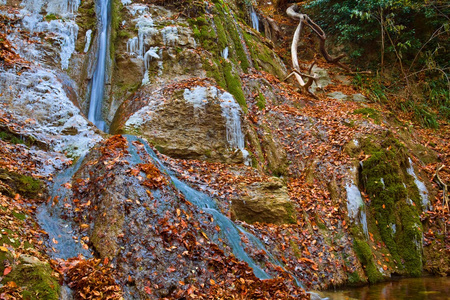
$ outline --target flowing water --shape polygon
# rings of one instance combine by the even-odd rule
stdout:
[[[58,174],[54,179],[53,185],[48,189],[52,199],[47,203],[39,207],[36,214],[37,220],[42,229],[46,231],[49,237],[49,247],[54,251],[50,251],[49,255],[54,258],[66,259],[77,256],[80,254],[88,258],[92,256],[87,247],[78,238],[74,237],[75,234],[72,228],[72,224],[69,218],[64,213],[65,207],[70,204],[66,199],[70,199],[71,191],[70,186],[65,186],[65,184],[70,183],[74,175],[81,165],[84,157],[80,157],[75,165]]]
[[[100,130],[105,131],[107,128],[102,116],[102,105],[104,94],[106,71],[107,56],[109,47],[109,42],[108,31],[110,23],[111,6],[109,0],[100,0],[98,5],[99,19],[98,17],[99,25],[99,35],[98,44],[97,61],[91,84],[90,102],[88,115],[88,119],[96,125]]]
[[[256,276],[262,279],[268,279],[272,277],[267,273],[247,254],[241,241],[241,237],[240,232],[244,232],[244,229],[236,225],[219,211],[214,200],[205,194],[195,190],[181,181],[161,163],[153,151],[145,141],[134,136],[126,135],[126,137],[129,143],[129,151],[132,156],[132,164],[142,163],[135,147],[131,142],[138,141],[144,145],[146,151],[152,158],[161,171],[167,174],[176,188],[178,190],[183,194],[188,201],[200,208],[205,212],[213,216],[215,222],[221,229],[221,233],[232,249],[234,255],[239,259],[248,263],[253,270]],[[245,234],[256,240],[257,238],[248,233]],[[260,244],[259,247],[266,252],[268,251]],[[275,264],[276,260],[272,260]]]
[[[394,279],[389,282],[382,283],[356,288],[338,289],[334,291],[319,292],[320,296],[325,296],[332,300],[392,300],[446,300],[450,299],[450,277],[423,277],[421,278],[414,278]]]

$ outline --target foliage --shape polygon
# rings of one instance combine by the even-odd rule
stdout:
[[[449,65],[450,57],[450,7],[444,1],[438,0],[423,1],[419,0],[373,0],[369,1],[355,0],[338,1],[334,0],[312,0],[306,7],[326,32],[334,36],[338,44],[345,46],[353,62],[364,67],[369,67],[377,71],[377,75],[372,79],[356,78],[361,85],[374,88],[371,92],[374,100],[384,101],[387,91],[402,95],[409,100],[417,98],[425,104],[409,103],[408,109],[413,109],[415,117],[422,125],[433,128],[437,127],[438,123],[431,110],[436,109],[442,118],[449,120],[448,102],[450,89]]]

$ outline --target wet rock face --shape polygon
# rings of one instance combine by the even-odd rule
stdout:
[[[174,158],[195,159],[233,163],[243,163],[244,138],[240,124],[242,111],[231,95],[209,84],[182,89],[178,88],[168,97],[160,94],[152,94],[148,100],[148,104],[133,114],[116,130],[117,132],[136,133],[144,137],[157,147],[159,151]]]
[[[259,222],[264,223],[280,224],[293,223],[297,220],[294,212],[294,208],[289,198],[286,186],[281,179],[272,176],[271,181],[265,182],[259,182],[248,185],[241,186],[245,196],[232,199],[232,213],[236,219],[242,220],[251,223]]]

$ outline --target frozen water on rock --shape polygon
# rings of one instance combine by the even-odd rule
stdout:
[[[407,169],[407,173],[412,176],[413,176],[414,180],[415,183],[419,191],[420,195],[422,199],[422,203],[423,209],[427,209],[429,205],[428,192],[428,191],[425,185],[422,181],[420,181],[416,174],[415,174],[412,162],[410,158],[408,158],[409,163],[409,167]]]
[[[229,47],[225,47],[225,48],[222,52],[222,56],[224,59],[228,59],[229,51]]]
[[[222,115],[225,119],[226,125],[226,135],[227,141],[231,149],[237,149],[241,150],[246,164],[248,164],[249,153],[245,149],[245,140],[241,126],[241,117],[242,111],[239,105],[231,94],[227,92],[220,92],[216,87],[206,87],[198,86],[191,89],[185,89],[184,94],[184,99],[193,105],[195,110],[201,108],[208,102],[208,98],[215,97],[219,98],[222,111]]]
[[[175,26],[170,26],[168,27],[164,27],[161,31],[162,36],[164,45],[166,45],[175,46],[179,38],[178,33],[178,28]]]
[[[145,69],[147,71],[149,67],[150,62],[153,58],[160,59],[160,57],[157,53],[159,49],[158,47],[152,47],[145,53],[144,57]]]
[[[85,43],[84,52],[86,53],[89,49],[91,41],[92,31],[91,29],[90,29],[86,31]]]
[[[4,104],[3,108],[14,116],[19,121],[25,124],[23,134],[31,134],[38,140],[42,141],[48,144],[53,150],[62,152],[67,151],[76,156],[80,156],[103,138],[94,132],[94,128],[81,115],[80,111],[67,96],[65,92],[59,76],[57,72],[41,68],[36,67],[23,72],[19,75],[11,70],[2,70],[0,73],[0,90],[10,92],[0,95],[0,103]]]
[[[69,64],[69,60],[75,50],[75,45],[78,33],[78,26],[74,19],[74,14],[78,9],[80,2],[79,0],[67,0],[63,1],[57,0],[50,0],[47,4],[47,12],[65,17],[64,19],[52,20],[47,23],[40,14],[43,6],[43,1],[37,0],[24,0],[21,5],[25,8],[20,11],[23,16],[22,22],[22,26],[31,33],[38,32],[44,32],[51,36],[55,40],[55,44],[60,47],[61,69],[67,69]],[[20,48],[20,44],[24,42],[18,37],[14,39],[14,35],[10,35],[11,41],[14,45],[18,46],[19,52],[24,58],[31,60],[37,59],[41,56],[32,49]]]
[[[137,55],[135,54],[139,53],[139,42],[138,37],[133,37],[127,41],[127,50],[128,54],[133,55]]]
[[[121,0],[122,5],[125,6],[130,4],[133,2],[130,0]]]
[[[227,134],[227,140],[231,148],[239,149],[241,150],[245,149],[244,138],[241,127],[241,113],[242,111],[239,105],[231,94],[225,91],[220,97],[221,102],[222,114],[226,120]]]
[[[146,5],[138,4],[133,4],[129,6],[127,6],[127,8],[132,16],[134,16],[137,14],[142,14],[146,12],[148,12],[148,8]],[[124,0],[126,1],[130,1],[131,3],[131,0]]]
[[[156,101],[150,101],[147,105],[139,110],[135,113],[127,120],[125,124],[125,128],[133,128],[137,127],[141,125],[145,122],[152,119],[152,114],[153,114],[155,110],[159,105]]]
[[[184,92],[184,98],[187,102],[191,103],[194,107],[194,109],[202,108],[206,104],[208,97],[208,95],[211,96],[210,91],[207,87],[198,86],[192,89],[185,89]]]
[[[76,13],[80,4],[80,0],[49,0],[47,5],[47,9],[46,10],[48,14],[53,14],[63,16]]]
[[[347,204],[348,214],[349,218],[361,224],[364,232],[367,237],[368,235],[367,216],[364,207],[364,202],[361,196],[361,194],[358,188],[354,183],[346,184],[347,198]]]

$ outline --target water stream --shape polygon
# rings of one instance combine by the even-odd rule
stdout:
[[[134,136],[126,135],[126,137],[129,143],[129,151],[132,156],[132,163],[137,164],[142,162],[135,147],[132,142],[137,141],[143,144],[147,153],[151,156],[155,164],[163,172],[170,176],[171,180],[174,185],[185,197],[188,201],[200,208],[205,212],[213,216],[214,221],[220,228],[224,238],[232,249],[234,255],[239,259],[248,263],[253,270],[255,275],[261,279],[268,279],[272,277],[260,267],[247,253],[242,245],[240,232],[243,232],[254,241],[258,239],[252,235],[239,226],[238,226],[220,212],[214,200],[205,194],[195,190],[181,181],[170,171],[164,166],[150,147],[147,142]],[[268,252],[261,243],[254,245],[267,253]],[[281,266],[281,264],[274,259],[272,259],[272,263]],[[219,244],[218,240],[214,242]]]
[[[66,206],[71,204],[67,202],[71,195],[71,191],[70,186],[64,186],[72,181],[73,176],[80,167],[84,157],[80,157],[74,165],[64,171],[59,173],[54,179],[53,183],[49,188],[49,192],[51,196],[51,200],[47,203],[40,206],[37,211],[36,216],[38,222],[41,228],[46,231],[49,237],[49,248],[53,250],[48,253],[52,258],[69,259],[67,258],[75,257],[81,254],[87,258],[93,257],[87,247],[83,248],[83,242],[76,238],[72,227],[72,223],[68,217],[63,214]]]
[[[96,125],[101,131],[106,131],[106,124],[102,116],[102,106],[104,94],[106,71],[107,55],[109,47],[109,42],[108,31],[110,26],[111,10],[110,0],[100,0],[98,4],[98,10],[99,16],[98,20],[99,24],[99,32],[97,57],[97,61],[94,73],[91,82],[90,102],[89,106],[88,119]]]
[[[400,300],[445,300],[449,299],[450,291],[450,277],[422,277],[420,278],[411,278],[393,279],[388,282],[380,283],[362,287],[338,289],[334,291],[328,291],[318,292],[322,296],[326,296],[331,300],[387,300],[391,299]]]

